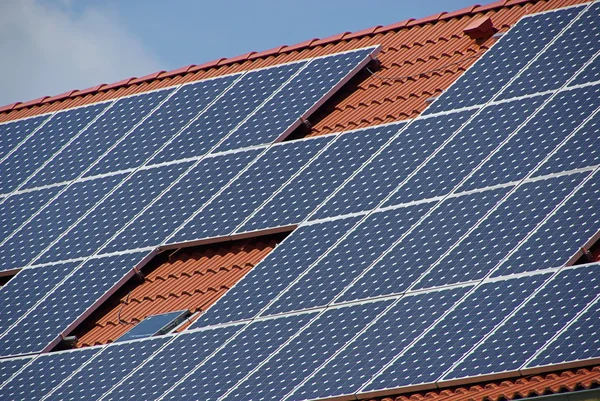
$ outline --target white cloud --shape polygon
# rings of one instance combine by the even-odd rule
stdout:
[[[113,10],[88,7],[77,13],[70,12],[70,1],[63,0],[60,4],[52,3],[43,3],[39,0],[17,0],[15,1],[0,1],[0,106],[17,101],[26,101],[46,95],[52,96],[73,89],[83,89],[102,83],[110,83],[133,76],[141,76],[162,69],[157,59],[144,48],[141,42],[119,24],[118,16]]]

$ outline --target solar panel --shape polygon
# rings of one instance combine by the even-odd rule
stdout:
[[[3,384],[16,373],[28,363],[31,361],[33,357],[20,357],[22,358],[8,359],[0,360],[0,388],[2,388]]]
[[[589,83],[593,82],[597,82],[600,75],[600,59],[597,54],[590,63],[584,67],[570,83],[572,85],[577,85]]]
[[[187,309],[148,316],[134,326],[114,342],[120,342],[155,336],[165,334],[186,320],[190,313]]]
[[[47,114],[24,119],[2,123],[0,123],[0,163],[4,161],[10,154],[18,150],[19,146],[24,143],[24,141],[45,123],[52,116]]]

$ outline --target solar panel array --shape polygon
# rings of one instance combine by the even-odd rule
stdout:
[[[598,360],[600,262],[572,266],[600,234],[600,138],[596,133],[600,117],[600,76],[596,67],[600,46],[600,3],[596,2],[524,17],[420,116],[414,120],[333,135],[279,143],[323,98],[369,60],[371,48],[210,80],[71,111],[61,117],[39,117],[0,125],[0,130],[16,133],[2,162],[14,171],[3,183],[1,256],[4,270],[23,268],[0,292],[3,317],[0,332],[0,399],[186,400],[191,399],[313,400],[328,397],[363,397],[414,388],[482,380],[562,365],[573,366]],[[299,227],[185,332],[91,348],[41,354],[34,357],[13,356],[45,351],[141,266],[158,246],[292,225]],[[100,147],[86,130],[112,122],[124,125],[121,136],[112,133]],[[36,143],[52,139],[61,150],[41,161],[28,156]],[[75,149],[89,149],[89,159],[71,172]],[[65,139],[62,125],[78,132]],[[31,299],[15,298],[31,290]]]

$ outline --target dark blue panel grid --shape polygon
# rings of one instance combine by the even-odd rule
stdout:
[[[286,142],[268,149],[220,194],[207,205],[168,240],[169,243],[181,242],[213,237],[229,235],[260,205],[273,195],[275,191],[282,186],[333,138],[328,135],[309,140]]]
[[[563,271],[554,278],[538,293],[534,296],[512,317],[503,324],[489,337],[470,353],[464,361],[456,366],[443,378],[447,380],[517,370],[542,347],[549,340],[583,309],[587,304],[597,296],[600,283],[600,266],[596,265]]]
[[[561,92],[542,108],[538,114],[534,117],[513,137],[466,181],[458,190],[469,190],[522,179],[584,121],[600,104],[600,85],[592,87],[587,87]]]
[[[497,276],[529,271],[551,267],[563,266],[590,240],[600,231],[600,172],[596,172],[594,176],[581,187],[567,203],[563,205],[529,238],[522,244],[518,250],[505,260],[493,276]]]
[[[153,355],[152,359],[147,360],[140,368],[111,391],[103,400],[110,401],[141,400],[148,401],[155,400],[209,356],[243,326],[228,326],[220,328],[189,333],[184,332],[158,352]],[[197,379],[193,376],[189,380],[193,382]],[[219,372],[220,375],[227,372]]]
[[[31,361],[32,357],[20,357],[22,358],[6,359],[0,360],[0,387],[12,376],[24,366]]]
[[[37,215],[12,236],[8,241],[0,246],[0,269],[8,270],[25,266],[32,261],[64,231],[74,223],[86,212],[122,180],[126,176],[122,174],[103,178],[75,183],[69,187],[49,204]]]
[[[6,156],[10,152],[29,135],[51,116],[47,114],[45,115],[8,122],[0,125],[0,160]]]
[[[469,288],[465,287],[442,291],[436,291],[405,297],[400,300],[383,315],[367,330],[349,344],[345,348],[304,384],[296,390],[286,401],[316,399],[353,394],[361,388],[364,384],[431,325],[447,310],[464,295]]]
[[[438,99],[431,106],[427,108],[423,114],[428,114],[481,104],[488,102],[520,70],[531,60],[582,10],[584,6],[580,6],[561,10],[548,12],[523,18],[514,26],[488,51],[470,68]]]
[[[344,184],[338,192],[323,205],[317,211],[311,218],[318,219],[368,210],[374,208],[388,195],[450,136],[475,112],[465,111],[432,118],[417,120],[411,123],[378,155],[362,168],[360,172]]]
[[[374,391],[434,382],[439,378],[468,351],[480,341],[542,284],[551,275],[545,274],[483,284],[472,293],[452,311],[436,323],[427,334],[407,350],[387,368],[362,389],[362,392]]]
[[[204,159],[170,189],[161,195],[157,201],[140,215],[119,235],[103,248],[103,253],[160,245],[189,217],[195,212],[232,179],[236,174],[244,168],[259,154],[261,150],[248,150]]]
[[[405,124],[393,124],[340,135],[331,146],[327,148],[324,152],[296,177],[276,196],[266,204],[246,223],[237,231],[242,232],[300,223],[329,195],[336,189]]]
[[[89,260],[80,267],[67,279],[61,284],[42,302],[18,324],[0,339],[0,354],[4,356],[36,352],[42,351],[53,341],[69,326],[130,272],[141,260],[147,254],[143,253],[135,253]]]
[[[437,260],[462,236],[499,201],[508,192],[508,188],[504,188],[448,199],[441,204],[406,237],[400,242],[362,277],[345,291],[338,301],[344,301],[404,292]]]
[[[600,134],[600,110],[597,110],[595,115],[576,131],[574,135],[553,155],[537,169],[533,176],[538,176],[592,166],[600,165]]]
[[[580,316],[559,336],[550,343],[540,354],[527,364],[528,368],[585,360],[600,357],[600,302],[597,300],[589,309]]]
[[[129,168],[133,168],[141,165],[164,145],[204,109],[231,85],[237,76],[226,76],[217,79],[202,81],[192,85],[183,86],[148,118],[135,128],[131,133],[96,164],[86,175],[92,175]]]
[[[254,401],[263,400],[280,400],[297,385],[343,346],[387,307],[391,304],[390,300],[371,303],[356,305],[328,310],[311,323],[306,330],[280,350],[246,380],[237,385],[227,398],[233,400],[246,399],[250,393]]]
[[[74,351],[58,352],[39,356],[22,371],[3,387],[0,390],[0,399],[5,400],[26,400],[31,401],[40,400],[50,391],[64,380],[77,369],[95,355],[99,350],[99,348],[86,348]]]
[[[133,369],[149,357],[168,341],[169,337],[156,337],[141,341],[118,343],[104,347],[100,353],[93,360],[65,382],[47,398],[47,400],[66,401],[75,401],[84,400],[91,401],[99,398]]]
[[[46,295],[81,263],[71,262],[69,263],[46,266],[42,268],[23,269],[4,286],[2,288],[0,292],[0,322],[0,336],[32,307]]]
[[[519,77],[503,90],[499,98],[503,99],[556,89],[563,85],[592,57],[600,50],[600,3],[592,6],[558,37],[556,41],[533,62]]]
[[[401,187],[394,194],[383,206],[393,205],[447,194],[496,148],[536,109],[546,100],[548,96],[538,96],[530,98],[494,105],[485,108],[472,120],[435,156],[414,176]]]
[[[596,56],[591,63],[586,66],[570,84],[572,86],[576,85],[581,84],[600,81],[600,57]]]
[[[378,258],[432,207],[434,203],[427,203],[371,214],[342,241],[327,253],[325,257],[317,262],[304,277],[290,288],[262,314],[273,314],[326,305],[331,301],[354,279]]]
[[[50,187],[42,190],[20,193],[10,197],[0,204],[0,242],[4,241],[8,236],[57,194],[61,187]]]
[[[202,316],[192,324],[191,328],[241,320],[255,317],[260,311],[331,246],[359,221],[359,217],[353,217],[300,227],[275,248],[267,257],[256,266],[239,282],[227,292]]]
[[[27,183],[26,188],[30,188],[60,182],[68,181],[77,177],[93,163],[153,109],[172,91],[163,90],[145,94],[123,98],[116,101],[109,109],[63,150],[48,164],[42,169]]]
[[[87,256],[91,255],[98,250],[120,229],[155,198],[190,166],[192,162],[188,162],[144,170],[140,170],[123,183],[111,194],[99,204],[84,218],[73,227],[56,243],[38,259],[36,263],[45,263]]]
[[[255,145],[272,142],[293,127],[294,123],[299,123],[299,119],[303,116],[345,79],[349,79],[352,73],[357,71],[360,64],[367,61],[374,49],[368,48],[328,56],[311,60],[306,67],[269,100],[247,121],[238,128],[221,144],[217,147],[216,151],[223,151]]]
[[[199,156],[208,152],[246,118],[277,89],[305,64],[305,61],[252,71],[247,73],[220,98],[216,101],[193,123],[174,139],[171,143],[152,158],[152,162],[163,162],[183,158]]]
[[[57,151],[76,135],[101,112],[111,103],[100,103],[56,113],[47,123],[27,140],[23,145],[0,164],[0,193],[9,193],[18,187],[33,173]]]
[[[162,399],[171,401],[180,400],[192,400],[215,401],[256,367],[294,334],[309,322],[311,318],[315,317],[316,313],[311,313],[280,318],[252,323],[221,350],[204,363],[187,380],[182,382]]]
[[[566,198],[589,173],[580,173],[533,182],[527,183],[518,188],[495,210],[472,231],[426,275],[416,284],[414,288],[425,288],[484,278],[518,243],[562,201]]]

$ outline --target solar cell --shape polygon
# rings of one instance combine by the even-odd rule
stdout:
[[[12,152],[17,151],[19,146],[30,135],[52,116],[48,114],[14,121],[12,121],[0,124],[0,163]]]
[[[213,329],[182,334],[171,339],[170,343],[155,353],[142,364],[130,371],[128,376],[124,377],[122,381],[107,393],[102,399],[106,401],[144,400],[149,401],[158,399],[165,392],[172,387],[188,373],[213,353],[244,326],[228,326]],[[199,378],[195,375],[189,379],[192,383]]]
[[[576,85],[589,83],[596,82],[600,80],[600,58],[597,54],[591,62],[580,71],[573,81],[570,82],[569,85]]]
[[[163,146],[198,115],[231,85],[238,76],[231,75],[214,79],[201,81],[196,83],[179,87],[174,94],[158,107],[150,116],[137,126],[116,146],[97,163],[86,175],[87,176],[136,167],[142,164]]]
[[[148,169],[139,170],[125,180],[111,193],[91,210],[67,232],[37,259],[37,263],[45,263],[82,257],[89,256],[97,251],[130,220],[165,189],[171,182],[182,174],[192,164],[189,162]]]
[[[114,102],[104,113],[63,149],[47,164],[30,179],[25,187],[30,188],[61,182],[69,181],[78,177],[103,154],[107,151],[135,125],[148,115],[154,108],[170,94],[173,90],[162,90],[119,99]]]
[[[112,176],[108,176],[93,180],[77,182],[68,187],[53,200],[43,208],[0,246],[1,269],[5,271],[26,266],[31,262],[63,232],[74,223],[118,184],[126,176],[123,174]]]
[[[463,287],[406,296],[394,303],[392,307],[379,317],[358,336],[349,343],[325,364],[311,375],[287,397],[285,401],[319,399],[354,394],[374,375],[428,328],[432,324],[447,310],[464,295],[469,288]]]
[[[187,222],[173,235],[166,241],[170,243],[183,242],[212,237],[225,236],[231,234],[237,226],[243,222],[256,208],[268,199],[276,190],[282,186],[326,145],[333,137],[320,136],[314,139],[288,142],[273,146],[266,150],[220,193]]]
[[[15,376],[0,389],[0,399],[7,400],[31,400],[29,401],[41,400],[48,392],[96,354],[100,350],[97,348],[87,348],[78,350],[52,353],[38,356],[26,367]]]
[[[392,362],[376,375],[361,389],[360,393],[434,382],[449,368],[499,324],[529,296],[549,278],[550,274],[542,274],[486,283],[478,287],[439,320],[417,341],[394,358]]]
[[[536,60],[521,73],[518,78],[505,87],[499,97],[503,99],[556,89],[563,85],[600,50],[600,42],[598,38],[600,34],[600,4],[591,4],[579,17],[558,36],[553,43],[538,56]]]
[[[310,114],[337,89],[371,60],[371,55],[379,49],[371,47],[321,57],[310,60],[304,68],[283,85],[281,89],[273,94],[260,109],[241,125],[217,147],[216,151],[223,151],[276,141],[289,133],[301,123],[300,118],[306,118]]]
[[[157,337],[138,341],[112,344],[103,348],[90,362],[55,389],[45,400],[73,401],[78,400],[95,400],[100,397],[134,368],[140,364],[167,342],[168,337]]]
[[[111,103],[101,103],[55,113],[50,120],[19,147],[18,151],[11,154],[0,164],[0,193],[8,193],[18,188],[56,152],[70,140],[77,136],[80,131],[103,111]]]
[[[414,288],[425,288],[472,280],[481,279],[491,272],[498,263],[503,260],[514,247],[531,231],[589,175],[589,173],[579,173],[526,183],[518,187],[483,220],[447,253],[442,257],[428,273],[421,278]]]
[[[413,228],[409,234],[392,247],[341,294],[337,301],[345,301],[404,292],[439,259],[456,242],[508,193],[509,188],[501,188],[447,199],[437,205],[430,215]]]
[[[0,360],[0,389],[6,381],[18,371],[23,367],[32,360],[32,357],[20,357],[22,358],[6,359]]]
[[[282,318],[254,322],[250,324],[243,330],[224,348],[220,350],[199,366],[188,379],[181,382],[169,392],[160,400],[189,400],[193,399],[206,401],[217,400],[234,385],[253,370],[270,355],[285,343],[314,317],[316,313],[305,314],[281,317]]]
[[[370,157],[405,125],[400,123],[346,133],[339,135],[329,147],[309,164],[306,168],[268,202],[258,209],[236,232],[242,232],[301,223],[330,194],[336,189]]]
[[[272,300],[289,285],[330,247],[336,243],[360,218],[354,217],[341,219],[299,227],[281,243],[262,261],[256,266],[239,282],[221,297],[208,311],[192,324],[192,328],[253,318]]]
[[[286,64],[248,72],[241,77],[223,96],[218,99],[196,120],[178,135],[150,160],[153,162],[162,162],[179,159],[199,156],[207,153],[228,135],[240,124],[246,119],[282,85],[302,67],[307,62],[303,61],[294,63]]]
[[[40,303],[26,314],[20,322],[0,338],[0,355],[5,356],[37,352],[43,351],[57,341],[59,335],[85,314],[92,306],[96,304],[120,283],[133,274],[133,270],[146,254],[141,252],[95,259],[90,259],[78,268],[59,285]]]
[[[385,146],[383,150],[361,168],[359,172],[343,184],[342,188],[317,209],[310,219],[318,219],[368,210],[374,208],[387,196],[437,149],[472,115],[474,111],[463,111],[435,117],[416,120],[408,124],[389,145]]]
[[[315,262],[304,276],[287,289],[262,315],[273,314],[327,305],[333,299],[354,279],[398,239],[432,207],[433,203],[425,203],[371,214],[351,231],[333,248],[322,258]]]
[[[502,88],[546,46],[584,9],[581,5],[533,15],[521,19],[488,51],[434,102],[423,114],[429,114],[486,103],[494,97]]]
[[[237,384],[223,399],[245,399],[248,394],[252,394],[252,400],[272,400],[281,399],[306,377],[342,347],[366,325],[393,302],[386,300],[372,303],[355,305],[327,310],[309,324],[300,334],[270,357],[262,366]]]
[[[102,249],[103,253],[161,245],[169,236],[195,212],[201,208],[205,203],[231,180],[237,173],[243,169],[262,151],[255,149],[205,158],[183,175],[178,182],[157,198],[155,202],[129,223],[127,227]]]
[[[532,297],[512,316],[496,329],[445,376],[445,380],[511,371],[518,369],[592,300],[597,296],[600,283],[600,265],[565,270],[559,273],[536,294]]]
[[[489,159],[465,182],[460,186],[459,190],[470,190],[518,180],[522,179],[540,163],[544,161],[559,144],[563,141],[588,117],[600,106],[600,85],[599,85],[560,92],[549,102],[511,138],[508,142]]]

